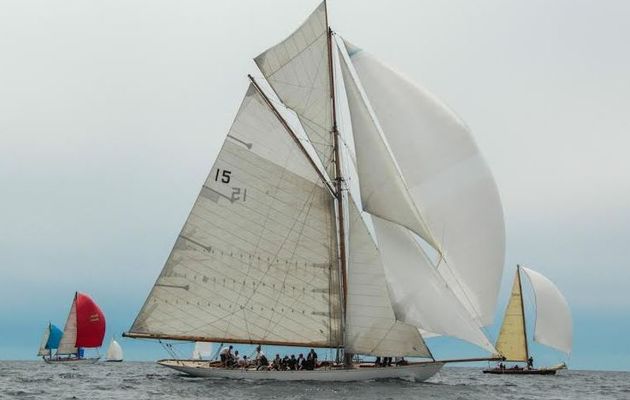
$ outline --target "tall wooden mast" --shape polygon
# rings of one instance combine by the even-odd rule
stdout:
[[[328,61],[329,67],[330,91],[332,110],[332,126],[333,144],[335,175],[334,181],[336,196],[338,233],[339,247],[339,263],[342,297],[342,339],[345,343],[345,322],[347,298],[347,267],[344,204],[344,183],[339,133],[337,124],[336,105],[335,82],[333,56],[333,32],[329,25],[327,4],[326,0],[324,0],[326,24],[328,28],[327,33]],[[351,364],[351,359],[352,355],[344,352],[344,364]]]

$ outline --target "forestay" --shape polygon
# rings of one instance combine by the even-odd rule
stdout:
[[[525,317],[524,313],[522,288],[519,271],[520,267],[516,273],[509,301],[504,316],[503,322],[497,339],[496,348],[499,354],[510,361],[527,361],[528,357],[528,351],[525,326]]]
[[[534,334],[534,340],[540,343],[564,352],[570,354],[572,347],[572,320],[569,307],[567,301],[557,287],[547,278],[541,274],[525,267],[520,267],[526,274],[532,286],[535,295],[536,309],[536,318]]]
[[[352,199],[349,199],[348,272],[348,293],[346,311],[345,350],[351,353],[381,356],[409,356],[432,357],[418,331],[415,327],[396,320],[389,297],[385,276],[378,249],[364,222],[362,215]]]
[[[296,31],[283,41],[256,57],[255,61],[270,85],[284,104],[296,112],[308,138],[329,174],[332,173],[333,139],[332,134],[332,105],[330,81],[328,39],[328,28],[326,16],[326,6],[324,1]]]
[[[277,119],[254,86],[250,86],[222,148],[163,269],[131,329],[130,336],[221,342],[245,342],[330,347],[341,346],[340,294],[332,195],[324,186],[304,154]]]
[[[434,333],[456,337],[474,344],[492,353],[496,351],[476,322],[449,288],[447,283],[437,272],[411,232],[405,228],[374,216],[373,220],[380,252],[395,314],[397,319]]]
[[[426,232],[421,232],[406,224],[442,253],[443,257],[438,267],[451,288],[480,324],[488,326],[493,320],[504,260],[504,226],[501,204],[494,180],[467,127],[456,115],[432,95],[383,64],[368,53],[346,43],[351,63],[397,165],[411,197],[426,224]],[[395,181],[394,177],[385,177],[383,165],[376,162],[361,162],[360,147],[370,145],[362,138],[358,138],[357,159],[360,177],[382,175],[382,182],[374,182],[374,190]],[[396,208],[395,192],[390,197],[389,207]],[[384,216],[382,211],[375,214],[403,225],[400,221]],[[355,124],[356,111],[352,117],[353,128]]]

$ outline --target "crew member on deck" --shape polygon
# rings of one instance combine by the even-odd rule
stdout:
[[[310,351],[308,355],[307,356],[306,369],[309,370],[314,370],[317,366],[317,357],[318,359],[317,353],[313,350],[315,349],[310,349]]]
[[[233,359],[233,356],[232,351],[233,347],[234,346],[230,345],[225,347],[220,351],[220,359],[224,367],[227,367],[229,362]]]
[[[534,361],[532,356],[530,356],[527,361],[527,368],[529,369],[533,369],[534,367]]]

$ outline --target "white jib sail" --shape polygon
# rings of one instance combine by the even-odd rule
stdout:
[[[351,119],[355,148],[357,172],[363,209],[371,214],[404,226],[415,232],[429,243],[437,248],[437,244],[412,199],[399,169],[366,100],[361,88],[357,82],[345,58],[341,55],[340,62]]]
[[[213,344],[209,342],[196,342],[192,354],[192,359],[199,360],[212,356],[213,352]]]
[[[532,286],[535,295],[536,311],[536,317],[534,333],[534,341],[564,352],[570,354],[572,347],[572,319],[568,303],[560,291],[553,282],[541,274],[525,267],[521,267],[527,276]]]
[[[325,187],[301,150],[285,130],[253,85],[250,85],[225,142],[160,275],[131,329],[131,333],[188,340],[218,342],[256,342],[328,347],[341,345],[340,292],[332,195]]]
[[[328,33],[325,2],[323,2],[296,31],[283,41],[254,58],[256,63],[269,83],[283,103],[296,112],[306,134],[329,174],[332,172],[333,141],[332,134],[332,105],[329,68]]]
[[[122,348],[118,342],[114,339],[113,338],[108,348],[106,356],[106,359],[112,361],[118,361],[123,360],[123,352]]]
[[[77,352],[76,342],[77,334],[77,328],[76,305],[76,296],[72,303],[71,309],[64,327],[63,335],[58,348],[57,353],[60,354],[72,354]]]
[[[385,276],[378,249],[366,226],[358,208],[350,198],[349,202],[348,263],[348,288],[345,333],[346,337],[345,350],[351,353],[381,356],[409,356],[432,357],[418,331],[415,327],[396,320],[389,296]]]
[[[44,331],[42,337],[37,355],[40,356],[48,355],[49,354],[49,350],[45,348],[50,334],[50,326],[47,326]]]
[[[444,258],[438,267],[444,277],[463,303],[482,325],[490,325],[494,316],[504,261],[504,223],[501,203],[493,177],[477,147],[467,126],[450,110],[431,94],[383,64],[368,53],[346,43],[351,62],[398,166],[411,196],[428,227],[431,237],[436,239]],[[370,162],[362,164],[366,169],[361,176],[382,175],[382,166]],[[388,198],[391,208],[393,196]],[[387,208],[388,200],[382,205]]]
[[[456,337],[476,345],[494,354],[496,350],[476,322],[449,288],[447,282],[441,277],[412,234],[405,228],[374,216],[373,221],[376,232],[378,245],[384,267],[390,295],[397,319],[434,333]]]

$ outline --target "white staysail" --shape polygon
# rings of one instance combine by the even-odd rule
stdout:
[[[57,351],[58,354],[72,354],[77,352],[76,342],[77,336],[77,328],[76,305],[76,296],[72,303],[71,309],[65,324],[62,338],[60,342],[59,347]]]
[[[326,5],[323,1],[303,24],[285,40],[264,52],[255,58],[256,63],[271,86],[285,105],[295,111],[310,141],[328,172],[332,172],[333,143],[332,130],[332,105],[330,81],[328,39],[328,27],[326,17]]]
[[[113,338],[107,350],[106,359],[109,361],[122,361],[123,359],[123,352],[122,348],[118,342],[114,339]]]
[[[535,295],[536,311],[536,318],[534,334],[534,341],[564,352],[570,354],[572,347],[572,320],[570,310],[566,300],[554,283],[540,273],[524,267],[521,267],[530,281]]]
[[[405,228],[376,217],[373,219],[380,251],[389,288],[389,292],[397,319],[434,333],[456,337],[474,344],[494,354],[496,350],[476,322],[457,298],[450,290],[447,283],[438,273],[412,234]]]
[[[378,249],[365,224],[359,210],[351,198],[349,204],[349,234],[348,291],[346,311],[345,350],[351,353],[381,356],[409,356],[432,357],[417,329],[412,326],[396,320],[389,296],[385,276]]]
[[[206,357],[206,358],[212,356],[213,352],[213,344],[209,342],[196,342],[192,354],[192,359],[196,360],[200,360]]]
[[[44,331],[42,337],[37,355],[40,356],[48,355],[50,354],[50,350],[46,348],[46,345],[48,341],[50,334],[50,326],[47,326]]]
[[[490,324],[494,316],[504,260],[504,225],[501,203],[494,180],[467,127],[458,117],[431,94],[383,64],[368,53],[346,43],[350,60],[393,156],[399,168],[409,193],[421,215],[431,243],[443,256],[438,268],[460,300],[483,326]],[[361,162],[357,144],[357,159],[360,177],[382,175],[383,166],[375,162]],[[383,207],[395,207],[395,192],[383,201]],[[381,185],[395,178],[383,176]],[[360,137],[360,147],[370,145]],[[378,149],[371,149],[368,161]],[[426,236],[406,224],[426,240]],[[405,224],[385,216],[389,221]],[[355,118],[353,114],[352,122],[354,127]]]
[[[341,67],[350,113],[354,138],[356,159],[360,190],[363,209],[371,214],[404,226],[415,232],[428,242],[437,246],[427,226],[412,199],[399,169],[364,96],[345,58],[341,56]]]
[[[225,142],[164,267],[141,311],[133,324],[130,334],[135,336],[218,342],[289,344],[308,346],[335,347],[341,345],[341,309],[333,207],[333,199],[304,154],[282,125],[254,86],[250,85]]]

